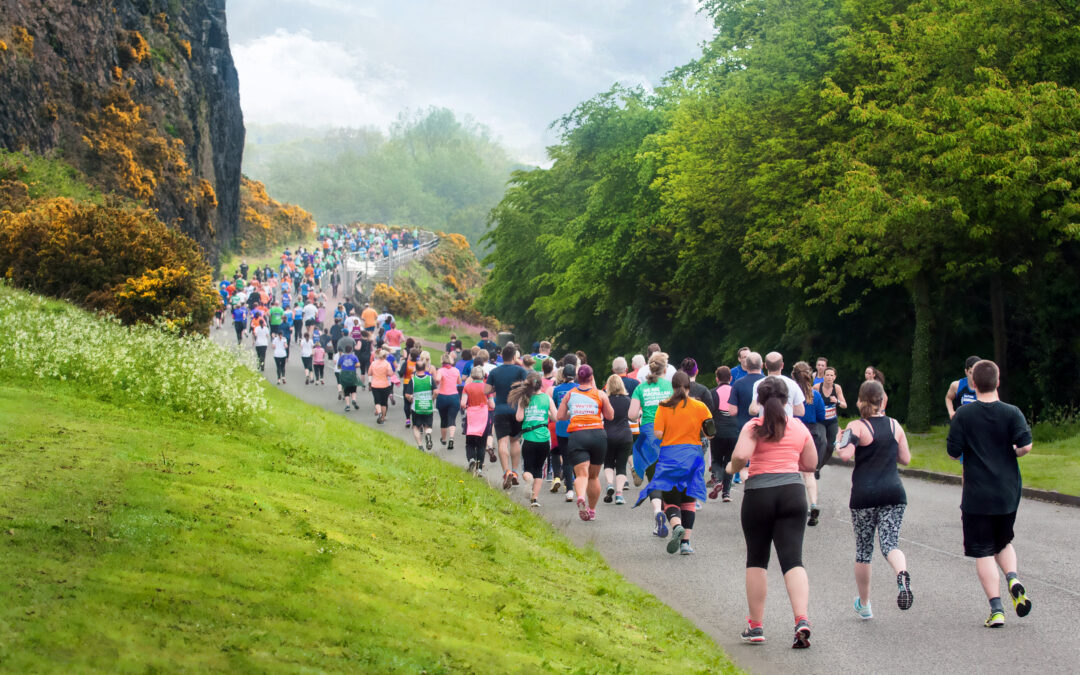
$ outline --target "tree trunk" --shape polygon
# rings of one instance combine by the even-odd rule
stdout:
[[[931,353],[933,326],[929,281],[926,274],[921,272],[912,281],[910,287],[915,317],[914,333],[912,343],[912,366],[907,423],[908,429],[915,432],[925,432],[930,428],[932,394],[930,377],[932,370]]]
[[[1008,350],[1008,339],[1005,312],[1005,302],[1003,282],[1000,270],[991,275],[990,292],[992,327],[992,333],[994,345],[994,360],[1000,371],[999,395],[1004,400],[1008,400],[1007,354]]]

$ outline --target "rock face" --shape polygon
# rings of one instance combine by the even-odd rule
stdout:
[[[0,147],[62,158],[85,173],[100,188],[142,201],[155,208],[163,221],[174,224],[202,245],[211,261],[234,240],[237,230],[244,131],[236,73],[228,43],[224,0],[0,0]]]

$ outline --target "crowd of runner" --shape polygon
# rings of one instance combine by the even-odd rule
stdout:
[[[542,489],[563,494],[585,523],[598,520],[598,503],[624,506],[632,483],[637,492],[633,506],[651,506],[650,529],[670,554],[693,555],[692,535],[698,511],[710,501],[730,502],[736,485],[742,490],[740,517],[746,545],[747,643],[762,643],[767,571],[773,549],[782,571],[795,622],[793,648],[810,646],[809,583],[801,555],[806,528],[819,524],[818,478],[833,456],[853,464],[849,505],[854,534],[854,610],[861,619],[871,619],[870,578],[875,538],[895,577],[899,610],[911,609],[915,598],[906,557],[898,547],[907,498],[898,468],[912,458],[903,426],[888,416],[883,372],[868,365],[851,406],[826,357],[787,365],[778,351],[762,355],[746,346],[738,351],[736,365],[716,367],[714,388],[698,383],[699,364],[691,357],[675,365],[657,343],[630,358],[618,357],[597,372],[580,350],[554,358],[550,342],[538,342],[526,353],[511,341],[500,347],[483,331],[477,344],[468,348],[454,336],[441,348],[429,349],[397,328],[394,316],[348,299],[338,300],[341,251],[378,242],[337,228],[324,231],[319,248],[283,252],[278,270],[239,270],[234,279],[221,281],[223,311],[230,311],[238,343],[248,335],[263,369],[267,349],[272,348],[278,384],[285,384],[285,364],[298,344],[307,385],[325,386],[327,364],[345,413],[363,408],[358,391],[369,391],[376,422],[382,424],[399,398],[418,450],[431,452],[437,412],[440,446],[452,452],[460,423],[469,473],[482,477],[486,465],[498,463],[504,491],[522,485],[535,509]],[[1011,543],[1021,484],[1017,458],[1031,450],[1031,432],[1020,410],[997,399],[998,371],[995,363],[972,356],[965,365],[966,376],[951,385],[945,399],[951,422],[946,451],[964,462],[962,509],[965,555],[976,558],[976,571],[991,607],[988,628],[1005,623],[998,569],[1005,573],[1008,594],[1019,617],[1028,614],[1032,604],[1017,576],[1017,559]],[[843,410],[855,417],[841,431]]]

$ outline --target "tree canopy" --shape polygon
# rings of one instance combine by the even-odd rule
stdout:
[[[336,129],[320,134],[310,129],[282,127],[253,127],[248,135],[244,172],[263,183],[278,198],[307,206],[318,223],[372,222],[416,226],[431,230],[462,233],[475,245],[487,229],[487,213],[502,198],[508,178],[517,166],[485,127],[470,120],[459,120],[449,109],[435,108],[401,116],[387,135],[373,129]]]
[[[550,169],[519,172],[491,216],[492,274],[482,296],[482,309],[518,326],[531,340],[545,337],[607,357],[658,340],[669,351],[730,365],[742,343],[810,359],[822,352],[851,381],[870,363],[887,373],[891,407],[918,430],[945,413],[939,399],[970,353],[999,361],[1009,397],[1039,415],[1080,403],[1080,349],[1072,327],[1080,312],[1065,289],[1079,281],[1076,262],[1080,248],[1080,40],[1077,15],[1061,3],[1017,0],[877,0],[855,3],[838,0],[714,0],[702,3],[718,30],[699,58],[672,71],[662,87],[650,94],[616,88],[582,104],[558,123],[561,134]]]

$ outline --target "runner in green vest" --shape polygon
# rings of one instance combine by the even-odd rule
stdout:
[[[434,409],[434,380],[430,365],[430,354],[424,351],[416,361],[416,369],[412,378],[412,393],[405,396],[412,406],[412,431],[418,447],[422,451],[432,449],[432,439],[431,434]]]
[[[508,396],[508,402],[516,411],[516,420],[522,424],[522,452],[524,468],[523,477],[527,484],[532,483],[530,507],[539,507],[538,495],[543,483],[544,474],[543,469],[551,447],[548,421],[556,416],[557,410],[551,397],[541,392],[542,380],[540,373],[529,372],[525,381],[514,384]]]

